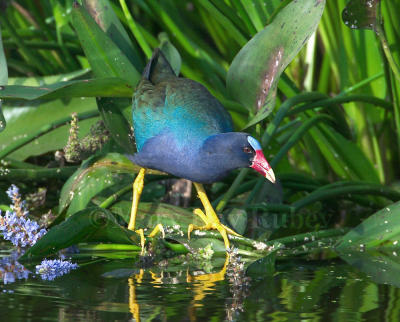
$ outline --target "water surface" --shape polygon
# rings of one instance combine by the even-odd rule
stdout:
[[[9,284],[2,284],[0,291],[0,315],[3,321],[26,321],[39,319],[49,321],[90,321],[94,320],[117,321],[139,320],[144,321],[224,321],[228,320],[241,321],[284,321],[299,320],[310,321],[333,320],[337,321],[394,320],[398,321],[400,317],[400,294],[396,284],[398,273],[393,263],[382,257],[374,257],[373,261],[375,265],[353,256],[351,265],[340,259],[319,261],[287,260],[277,262],[277,272],[271,276],[249,280],[239,276],[242,280],[233,281],[219,268],[207,274],[199,270],[190,270],[172,265],[166,265],[140,269],[134,260],[102,260],[84,266],[52,281],[44,281],[38,276],[31,274],[27,280],[23,279]]]

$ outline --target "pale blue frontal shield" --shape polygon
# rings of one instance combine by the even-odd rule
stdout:
[[[255,151],[260,150],[262,150],[260,143],[253,137],[252,136],[248,136],[247,139],[249,143],[253,148]]]

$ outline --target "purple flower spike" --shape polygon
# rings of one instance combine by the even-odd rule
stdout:
[[[46,229],[41,229],[37,222],[28,218],[28,212],[25,207],[25,203],[20,197],[19,190],[14,184],[6,191],[13,204],[11,205],[12,211],[7,211],[3,217],[0,211],[0,234],[2,234],[4,239],[11,241],[16,246],[23,247],[32,246],[46,233]]]
[[[57,259],[58,260],[50,260],[44,259],[41,263],[41,264],[36,266],[36,273],[40,275],[43,280],[49,280],[49,281],[53,280],[57,277],[67,274],[72,270],[78,268],[78,265],[69,261],[65,261]]]
[[[13,202],[15,198],[20,198],[19,189],[16,185],[12,184],[6,192],[9,198],[10,198]]]

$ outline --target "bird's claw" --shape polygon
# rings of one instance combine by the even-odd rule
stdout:
[[[153,230],[149,235],[149,237],[154,237],[159,233],[161,233],[163,239],[164,237],[165,239],[165,231],[162,225],[163,224],[157,224]],[[144,235],[144,231],[143,229],[139,229],[134,231],[140,236],[141,254],[144,255],[145,246],[145,242],[146,240]]]
[[[141,254],[143,255],[144,254],[145,242],[144,230],[142,229],[139,229],[137,230],[134,231],[140,236]]]
[[[229,249],[230,245],[227,233],[227,230],[225,226],[219,223],[207,223],[207,224],[203,226],[199,226],[191,224],[188,227],[188,238],[190,241],[190,236],[192,231],[196,229],[197,230],[218,230],[218,231],[221,235],[224,241],[225,247],[227,249]]]

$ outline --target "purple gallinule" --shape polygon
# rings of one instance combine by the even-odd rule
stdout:
[[[202,183],[213,183],[223,178],[232,170],[239,168],[250,167],[259,172],[274,184],[275,180],[274,173],[264,156],[259,142],[247,133],[233,132],[232,118],[215,97],[201,84],[189,79],[177,77],[166,59],[160,50],[156,49],[144,70],[142,78],[137,87],[133,97],[133,120],[134,134],[138,152],[133,156],[133,161],[142,167],[133,184],[133,198],[130,222],[128,228],[134,231],[137,210],[140,197],[143,187],[146,168],[160,170],[193,181],[205,211],[198,209],[194,211],[204,222],[204,226],[189,225],[188,232],[189,239],[192,229],[217,229],[223,237],[226,249],[230,246],[227,234],[239,235],[236,232],[220,223],[219,219],[209,201],[203,187]],[[158,224],[149,236],[152,237],[163,230],[162,225]],[[135,230],[141,237],[142,248],[144,245],[144,238],[143,229]]]

